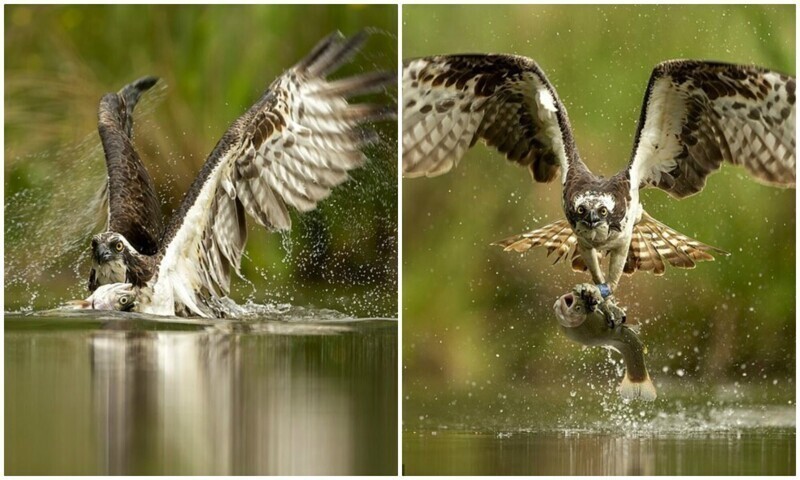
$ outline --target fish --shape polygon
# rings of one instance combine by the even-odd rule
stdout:
[[[72,310],[82,310],[86,309],[99,310],[133,311],[137,304],[137,294],[132,284],[128,283],[111,283],[99,287],[87,298],[83,300],[73,300],[66,303],[62,308]]]
[[[618,388],[621,397],[632,400],[654,401],[658,395],[646,367],[645,358],[646,348],[635,331],[625,324],[625,316],[620,323],[608,321],[609,316],[619,317],[620,309],[616,305],[606,301],[597,287],[591,284],[579,284],[571,292],[561,296],[553,306],[562,331],[570,340],[586,346],[601,346],[621,353],[626,370],[625,375]]]

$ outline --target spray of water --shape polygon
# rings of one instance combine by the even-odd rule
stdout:
[[[105,227],[107,211],[105,194],[106,170],[103,152],[98,133],[92,132],[87,134],[78,142],[6,160],[6,172],[14,172],[16,182],[25,186],[6,196],[4,205],[5,223],[5,262],[6,308],[31,310],[40,300],[50,305],[59,300],[51,298],[50,285],[57,281],[70,284],[68,294],[74,298],[85,297],[85,283],[89,262],[89,240],[92,234]],[[146,117],[164,98],[167,86],[161,83],[141,103],[137,110],[137,118]]]

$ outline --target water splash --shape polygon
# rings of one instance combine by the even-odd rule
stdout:
[[[102,146],[98,134],[94,131],[87,134],[78,142],[37,150],[40,140],[34,139],[22,149],[35,150],[35,153],[17,155],[6,160],[5,237],[5,279],[6,291],[12,298],[6,298],[6,303],[23,310],[30,310],[39,302],[53,303],[50,285],[57,281],[74,285],[68,291],[70,296],[78,299],[86,295],[85,283],[89,262],[89,237],[105,226],[107,212],[105,194],[106,170]],[[37,88],[21,83],[14,83],[9,87],[15,95],[36,95],[36,101],[30,102],[39,109],[46,112],[62,112],[68,104],[61,95],[69,96],[70,92],[64,92],[65,85],[32,82]],[[161,80],[137,106],[137,123],[146,119],[165,98],[167,85]],[[29,111],[15,109],[13,117],[6,120],[17,128],[36,131],[37,125],[31,124]]]
[[[57,174],[48,174],[33,186],[21,190],[6,198],[5,208],[6,228],[5,272],[6,288],[15,291],[23,290],[30,298],[30,307],[40,293],[41,286],[51,278],[71,273],[76,279],[80,278],[79,271],[88,258],[87,239],[102,221],[105,201],[102,193],[105,181],[105,168],[99,139],[94,135],[88,135],[78,144],[55,151],[14,160],[15,162],[36,163],[57,163],[66,167]]]

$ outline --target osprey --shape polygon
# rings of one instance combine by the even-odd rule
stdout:
[[[367,161],[361,149],[378,141],[377,133],[363,124],[396,118],[393,106],[347,102],[355,96],[382,91],[396,81],[395,73],[376,71],[330,81],[325,77],[350,60],[359,50],[368,36],[363,32],[348,39],[336,32],[319,43],[306,58],[277,78],[255,104],[233,123],[213,150],[176,211],[162,229],[159,205],[151,180],[134,149],[131,140],[132,110],[140,94],[155,83],[153,78],[138,80],[117,94],[108,95],[101,101],[99,127],[108,166],[108,231],[93,238],[93,265],[89,283],[92,290],[103,284],[129,283],[95,294],[95,305],[114,305],[119,293],[133,291],[137,311],[162,315],[222,316],[230,311],[229,287],[231,266],[238,275],[246,238],[246,215],[270,230],[287,230],[292,226],[287,206],[303,212],[312,210],[338,185],[347,180],[348,172]]]
[[[533,247],[544,246],[560,260],[571,258],[573,270],[588,271],[607,296],[615,290],[623,272],[633,274],[637,269],[663,275],[666,263],[683,268],[693,268],[696,261],[713,260],[712,253],[728,254],[679,233],[646,214],[639,200],[640,188],[656,187],[679,199],[703,190],[707,177],[725,162],[743,166],[757,180],[774,186],[791,187],[795,186],[795,78],[759,67],[690,60],[665,61],[654,68],[647,86],[630,161],[619,173],[607,179],[592,174],[580,158],[565,107],[540,67],[530,58],[508,55],[445,55],[406,61],[403,73],[403,172],[408,177],[440,175],[452,169],[479,139],[496,148],[510,160],[528,168],[536,182],[549,182],[559,177],[562,188],[562,206],[566,218],[539,229],[497,242],[508,251],[524,252]],[[610,257],[607,275],[601,269],[601,258]]]

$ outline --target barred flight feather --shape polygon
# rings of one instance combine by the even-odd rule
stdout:
[[[634,226],[627,260],[624,267],[624,273],[631,274],[637,271],[652,271],[657,277],[665,273],[665,261],[676,268],[694,268],[697,261],[713,261],[714,257],[710,252],[721,255],[729,255],[728,252],[702,243],[680,233],[661,223],[644,213],[641,222]],[[556,252],[555,263],[567,259],[572,251],[571,266],[574,271],[582,272],[589,270],[577,246],[577,238],[566,220],[560,220],[533,231],[513,236],[492,244],[504,247],[504,251],[514,251],[523,253],[535,247],[542,246],[546,247],[548,256]],[[606,255],[607,251],[599,251],[601,261]]]
[[[757,67],[710,62],[676,60],[662,63],[654,69],[646,92],[632,157],[629,166],[631,178],[643,186],[655,186],[678,198],[695,194],[704,188],[707,176],[716,171],[725,162],[743,166],[757,181],[771,185],[793,188],[796,180],[796,97],[794,77]]]
[[[508,159],[529,168],[536,181],[547,182],[554,178],[560,168],[565,175],[570,161],[577,156],[566,112],[551,85],[537,64],[528,58],[509,55],[448,55],[416,59],[408,62],[403,69],[403,173],[408,177],[441,175],[455,167],[467,151],[480,139],[505,154]]]
[[[182,305],[193,314],[204,316],[219,315],[215,307],[229,293],[230,265],[240,275],[241,260],[246,240],[245,212],[260,225],[273,230],[288,230],[291,226],[288,206],[303,212],[312,210],[337,186],[348,179],[348,171],[363,165],[366,160],[363,149],[377,140],[378,135],[365,124],[397,118],[393,108],[386,105],[348,102],[353,97],[386,90],[395,82],[396,76],[390,72],[371,72],[329,82],[325,77],[354,56],[368,36],[364,32],[348,39],[337,33],[325,39],[303,60],[272,83],[260,100],[233,124],[220,141],[168,226],[163,243],[163,257],[154,289],[164,304],[174,297],[178,309]]]

